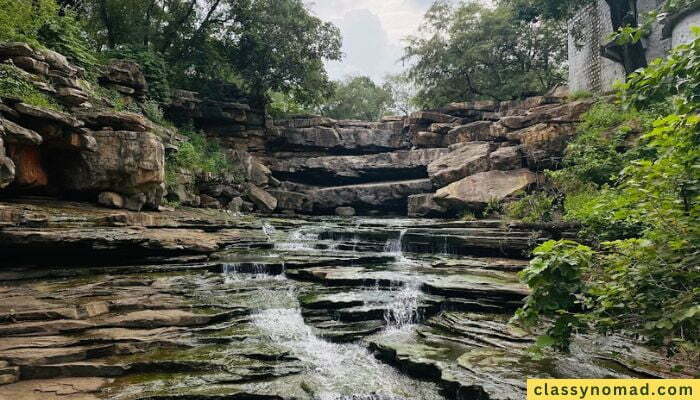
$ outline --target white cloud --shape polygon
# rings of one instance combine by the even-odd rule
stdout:
[[[399,61],[403,48],[402,39],[416,32],[425,12],[433,0],[314,0],[307,2],[313,12],[322,19],[332,22],[340,28],[344,39],[343,50],[346,56],[342,62],[327,63],[327,67],[332,79],[341,79],[348,75],[368,75],[379,82],[386,74],[400,72],[403,68]]]

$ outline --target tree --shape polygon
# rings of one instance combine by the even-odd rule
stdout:
[[[416,94],[415,86],[405,74],[395,74],[386,77],[383,87],[390,92],[393,100],[393,103],[391,107],[391,112],[396,113],[394,114],[407,116],[416,109],[413,99],[415,98]]]
[[[98,49],[111,51],[114,56],[121,52],[126,56],[139,55],[138,59],[164,60],[171,86],[201,91],[210,91],[212,82],[233,83],[244,88],[256,100],[267,102],[266,92],[273,91],[292,95],[302,103],[318,103],[322,97],[330,93],[331,85],[323,64],[324,60],[340,60],[341,37],[338,28],[311,15],[301,0],[64,0],[62,4],[89,22],[90,36],[94,38]]]
[[[504,4],[491,8],[474,1],[460,3],[454,7],[448,0],[437,0],[428,11],[421,29],[422,35],[408,38],[404,58],[409,64],[408,76],[419,89],[416,99],[419,106],[426,108],[435,108],[450,102],[477,99],[509,100],[544,92],[557,84],[565,81],[566,45],[566,28],[559,21],[531,22],[523,20],[512,6]]]
[[[392,92],[383,87],[377,85],[368,77],[362,76],[360,77],[348,78],[346,81],[337,83],[334,94],[322,108],[322,113],[327,116],[337,119],[357,119],[367,121],[375,121],[382,117],[389,109],[393,105]]]
[[[549,20],[566,21],[570,18],[579,10],[595,2],[594,0],[502,0],[503,3],[507,3],[519,10],[519,16],[528,21],[544,21]],[[623,65],[627,74],[647,66],[644,47],[639,40],[635,40],[617,43],[613,42],[604,48],[604,54],[609,58]],[[610,13],[612,26],[614,33],[626,28],[639,28],[637,0],[606,0]]]

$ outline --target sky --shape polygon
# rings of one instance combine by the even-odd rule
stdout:
[[[386,75],[401,72],[404,68],[399,60],[403,53],[403,38],[416,33],[424,15],[434,0],[306,0],[307,5],[315,15],[338,26],[343,36],[343,46],[344,58],[342,62],[329,62],[326,66],[332,80],[341,80],[348,76],[367,75],[377,82],[381,82]]]

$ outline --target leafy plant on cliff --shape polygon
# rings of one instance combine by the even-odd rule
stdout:
[[[627,82],[619,87],[623,106],[611,113],[602,108],[595,109],[582,126],[584,136],[572,145],[567,168],[555,174],[562,181],[579,181],[576,185],[562,187],[567,218],[582,223],[591,246],[590,262],[584,264],[571,258],[571,243],[559,242],[538,249],[534,260],[523,279],[536,290],[562,283],[570,288],[576,301],[567,303],[553,291],[529,298],[526,307],[517,314],[521,320],[531,321],[541,315],[555,319],[554,332],[550,332],[551,343],[564,349],[572,331],[558,328],[563,326],[552,312],[567,320],[567,326],[639,334],[671,351],[700,351],[700,213],[700,116],[696,113],[700,106],[700,38],[689,44],[676,48],[667,59],[654,61],[649,67],[629,76]],[[541,274],[542,270],[562,268],[561,259],[570,263],[566,268],[577,266],[578,274],[565,277]],[[640,132],[632,142],[628,137],[635,129]]]
[[[29,42],[34,45],[38,45],[37,37],[40,29],[57,15],[58,11],[58,7],[54,0],[0,0],[0,38],[0,42],[17,41]]]
[[[62,107],[51,97],[39,91],[29,79],[25,77],[26,73],[13,66],[6,64],[0,64],[0,96],[20,99],[27,104],[61,111]]]
[[[167,159],[167,171],[174,171],[178,169],[183,169],[195,173],[206,173],[221,174],[232,171],[233,167],[225,154],[216,141],[207,139],[207,137],[200,133],[188,131],[184,131],[183,134],[188,137],[188,141],[181,143],[177,151]]]

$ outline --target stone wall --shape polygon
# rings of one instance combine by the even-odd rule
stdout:
[[[569,23],[568,51],[569,55],[569,86],[572,91],[589,91],[597,93],[604,93],[612,91],[614,82],[625,79],[625,73],[622,65],[606,58],[601,55],[601,49],[608,41],[608,37],[612,32],[612,27],[609,8],[605,0],[598,0],[596,4],[588,6],[581,10]],[[661,57],[665,57],[673,47],[691,41],[693,37],[689,28],[694,25],[700,25],[700,10],[684,10],[684,11],[661,22],[653,22],[650,35],[642,40],[648,62]],[[640,20],[650,11],[658,10],[666,0],[638,0],[638,11]]]

